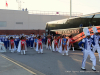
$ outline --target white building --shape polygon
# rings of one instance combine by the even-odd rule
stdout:
[[[61,15],[43,15],[39,14],[41,15],[37,14],[28,14],[28,11],[13,10],[6,10],[0,9],[0,34],[17,34],[24,33],[27,34],[34,33],[38,34],[36,33],[42,34],[42,32],[45,32],[45,27],[47,22],[57,20],[63,19],[67,18],[67,16]]]

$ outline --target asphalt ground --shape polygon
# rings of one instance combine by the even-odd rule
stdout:
[[[81,70],[81,66],[83,57],[83,53],[81,51],[77,50],[74,51],[74,53],[71,49],[69,52],[69,55],[67,56],[63,56],[59,53],[57,52],[53,52],[49,50],[46,49],[44,45],[44,53],[42,54],[38,54],[34,49],[28,48],[28,52],[27,50],[26,55],[20,55],[22,54],[15,52],[16,53],[11,53],[8,49],[6,53],[1,53],[0,56],[0,62],[1,60],[0,64],[1,68],[0,66],[0,75],[100,75],[100,65],[98,53],[95,53],[96,59],[96,67],[95,67],[97,71],[92,71],[92,62],[90,61],[90,57],[88,56],[86,63],[86,71]],[[2,68],[3,65],[3,68],[5,68],[6,65],[7,70],[6,68],[6,72],[5,69],[3,69]]]

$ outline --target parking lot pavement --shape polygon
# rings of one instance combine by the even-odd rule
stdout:
[[[11,60],[4,55],[2,54],[0,54],[0,75],[35,75],[35,73],[30,71],[26,70],[26,68]]]
[[[96,52],[95,55],[97,60],[95,61],[97,61],[96,64],[97,64],[95,68],[96,68],[97,71],[96,72],[92,71],[92,62],[90,61],[90,57],[87,58],[86,67],[87,70],[85,71],[81,70],[81,67],[83,56],[82,52],[78,50],[77,51],[76,49],[74,53],[71,49],[69,52],[69,54],[70,55],[66,56],[67,55],[63,56],[59,53],[57,52],[53,52],[44,48],[44,54],[39,54],[33,49],[28,48],[28,52],[27,50],[26,55],[20,55],[22,54],[15,52],[16,53],[12,53],[7,50],[7,52],[6,53],[2,53],[2,54],[7,56],[10,59],[18,63],[23,66],[29,70],[30,70],[38,75],[100,75],[100,62],[98,61],[99,57],[98,59],[98,55]],[[19,68],[19,71],[18,69],[19,73],[20,73],[20,71],[22,72],[21,73],[25,71],[26,74],[27,71],[27,73],[30,73],[26,75],[30,75],[32,74],[26,70],[26,71],[23,68],[22,70],[24,71],[21,71]],[[13,71],[13,67],[10,71],[15,72],[14,71],[18,72],[17,71],[17,70],[15,70]],[[25,75],[25,74],[18,74],[19,75]],[[6,59],[2,58],[3,59],[7,61]],[[9,72],[9,71],[8,69],[7,72]],[[18,66],[17,66],[17,67],[21,68]],[[11,74],[14,75],[16,74]]]

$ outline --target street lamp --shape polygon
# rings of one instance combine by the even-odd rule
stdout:
[[[72,15],[72,0],[70,0],[70,18]]]

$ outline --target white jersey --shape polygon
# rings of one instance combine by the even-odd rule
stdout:
[[[86,39],[87,42],[86,43],[85,42],[85,39],[83,39],[82,41],[83,43],[84,41],[85,45],[87,45],[87,50],[91,50],[91,39]]]
[[[91,50],[91,46],[90,41],[91,40],[87,39],[87,50]]]
[[[99,45],[98,40],[99,40],[98,36],[95,35],[95,45]]]

